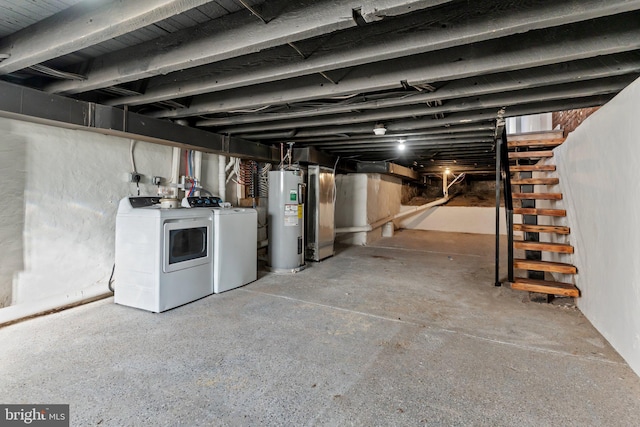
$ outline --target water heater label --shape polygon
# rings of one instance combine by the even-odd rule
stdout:
[[[284,226],[296,226],[299,224],[298,211],[298,204],[285,204],[284,217]]]
[[[290,190],[290,201],[294,201],[293,202],[297,201],[297,191],[295,190]]]

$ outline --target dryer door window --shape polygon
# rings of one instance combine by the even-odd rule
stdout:
[[[200,227],[194,228],[171,230],[169,234],[170,241],[169,246],[170,250],[169,255],[169,265],[173,264],[199,258],[207,257],[207,227]]]
[[[212,224],[211,220],[196,220],[194,221],[184,221],[168,222],[164,224],[164,231],[163,272],[170,272],[205,264],[211,262],[212,256],[209,241],[211,237],[211,230]]]

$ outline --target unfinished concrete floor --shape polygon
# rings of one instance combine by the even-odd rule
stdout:
[[[524,293],[493,287],[493,236],[404,231],[368,247],[341,247],[336,256],[293,276],[262,273],[259,280],[243,288],[206,298],[159,315],[113,304],[110,299],[0,329],[0,402],[5,403],[70,403],[72,425],[124,426],[129,425],[358,425],[367,426],[461,425],[514,426],[574,425],[635,426],[640,418],[640,380],[576,308],[527,302]]]

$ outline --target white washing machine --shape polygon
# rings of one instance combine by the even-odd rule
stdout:
[[[188,209],[184,208],[162,209],[158,197],[126,197],[120,202],[116,220],[115,275],[115,303],[155,312],[161,312],[193,301],[213,293],[212,265],[213,261],[212,238],[212,214],[210,209]]]
[[[245,285],[257,279],[257,210],[249,208],[216,208],[212,210],[213,216],[213,242],[212,246],[214,250],[212,275],[214,293],[219,293]]]

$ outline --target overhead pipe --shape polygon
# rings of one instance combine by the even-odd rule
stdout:
[[[226,167],[225,169],[226,161],[226,157],[223,155],[218,155],[218,196],[224,201],[226,201]]]
[[[197,188],[202,186],[202,151],[195,151],[194,158],[194,164],[193,169],[194,179],[196,183]],[[196,190],[194,193],[195,196],[200,196],[200,190]]]
[[[171,183],[176,184],[179,182],[180,170],[181,152],[181,148],[177,147],[173,147],[172,155],[171,176]],[[172,198],[179,198],[179,188],[176,186],[171,186],[171,192]]]

